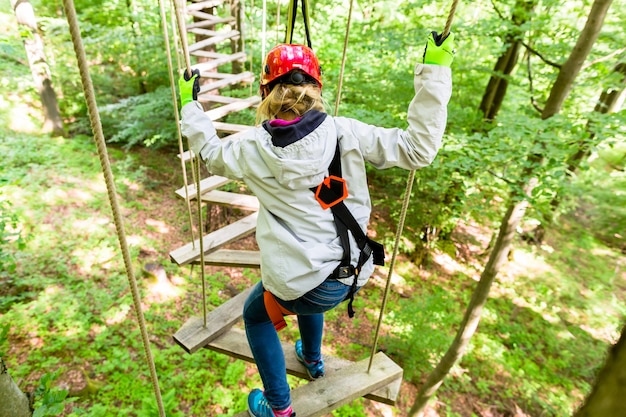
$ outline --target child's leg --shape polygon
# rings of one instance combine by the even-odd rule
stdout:
[[[319,314],[305,315],[297,315],[299,329],[301,337],[304,357],[305,360],[309,362],[314,362],[321,359],[321,349],[324,321],[324,313]]]
[[[291,402],[290,395],[290,389],[286,377],[286,366],[281,344],[273,324],[269,318],[265,309],[262,283],[257,283],[244,305],[243,316],[247,338],[263,383],[265,397],[273,409],[282,410],[290,406]]]

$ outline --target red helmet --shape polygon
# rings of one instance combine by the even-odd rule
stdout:
[[[315,80],[321,89],[322,85],[321,78],[321,70],[318,59],[312,49],[304,45],[294,44],[279,44],[269,51],[264,62],[260,80],[261,92],[268,92],[268,85],[273,81],[297,68],[307,74]]]

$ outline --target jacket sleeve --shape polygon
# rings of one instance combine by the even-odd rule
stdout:
[[[241,151],[240,142],[228,140],[222,141],[218,136],[215,128],[211,120],[204,112],[199,103],[194,101],[185,105],[181,111],[181,134],[189,140],[190,147],[205,163],[209,172],[215,175],[221,175],[233,179],[242,179],[242,167],[239,162],[244,160],[240,156]]]
[[[449,67],[423,64],[416,64],[414,71],[414,81],[415,95],[408,108],[408,128],[404,130],[395,128],[383,128],[366,124],[353,119],[340,118],[338,125],[340,135],[345,134],[355,137],[359,142],[359,146],[365,159],[374,166],[381,169],[392,167],[399,167],[411,170],[430,165],[436,156],[440,147],[447,120],[447,107],[451,94],[451,71]]]

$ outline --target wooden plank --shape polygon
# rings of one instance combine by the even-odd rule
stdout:
[[[203,74],[221,66],[235,61],[244,61],[246,58],[246,52],[240,52],[238,53],[229,55],[225,55],[219,58],[211,58],[211,61],[200,63],[193,65],[193,68],[199,70]]]
[[[210,103],[229,104],[238,102],[246,99],[244,99],[237,97],[233,97],[218,95],[208,95],[203,97],[204,98],[203,100],[199,99],[198,101]]]
[[[257,197],[255,196],[217,190],[212,190],[201,195],[201,200],[208,203],[228,206],[244,210],[258,211],[259,207],[259,202]]]
[[[192,11],[212,8],[220,5],[224,3],[224,0],[210,0],[198,1],[194,0],[194,2],[193,3],[189,3],[185,6],[187,11]]]
[[[242,219],[228,225],[203,237],[203,248],[205,253],[210,253],[220,248],[225,245],[248,235],[254,232],[256,228],[257,216],[256,212]],[[199,239],[196,240],[170,252],[170,259],[175,263],[179,265],[184,265],[199,260],[200,256]]]
[[[231,113],[241,111],[259,104],[261,102],[261,98],[258,96],[253,96],[246,99],[219,107],[205,112],[212,120],[218,120],[222,118]]]
[[[227,32],[225,32],[221,35],[212,37],[196,42],[192,44],[188,47],[189,52],[203,49],[209,46],[215,45],[224,41],[237,38],[240,36],[240,32],[235,30]]]
[[[220,249],[216,251],[206,255],[204,259],[206,265],[230,267],[253,268],[260,268],[260,251],[240,250]],[[201,262],[197,261],[192,264],[198,264]]]
[[[247,131],[253,128],[253,127],[248,125],[234,124],[226,123],[215,121],[213,124],[216,129],[216,130],[220,131],[229,132],[234,132],[232,133]]]
[[[214,175],[209,177],[205,178],[200,181],[200,194],[210,191],[219,187],[226,184],[231,181],[229,178]],[[191,199],[195,199],[197,196],[196,188],[196,184],[192,183],[187,185],[187,196],[185,193],[185,186],[175,191],[176,195],[184,200],[187,198]],[[187,151],[187,158],[189,155]]]
[[[174,341],[182,347],[187,353],[193,353],[206,345],[216,338],[230,330],[231,326],[235,324],[242,316],[244,302],[253,288],[252,286],[245,291],[237,295],[209,312],[206,317],[206,328],[204,325],[204,319],[201,317],[191,317],[173,336]]]
[[[250,362],[254,361],[247,339],[243,330],[235,328],[231,328],[219,337],[206,344],[206,348],[240,359]],[[402,380],[402,372],[401,368],[399,374],[387,384],[371,391],[367,391],[364,395],[366,398],[391,405],[395,404],[399,391]],[[282,342],[282,347],[284,354],[287,371],[288,374],[305,379],[310,379],[303,365],[298,361],[293,344]],[[344,369],[353,363],[348,360],[326,355],[324,358],[326,375],[324,378],[330,377],[334,374],[343,372]]]
[[[228,17],[220,17],[209,14],[204,12],[198,11],[190,11],[188,14],[196,17],[203,20],[196,21],[188,24],[186,29],[195,28],[201,28],[214,26],[220,24],[230,24],[235,23],[236,19],[232,16]]]
[[[204,36],[209,37],[221,36],[223,33],[218,31],[201,28],[191,28],[187,27],[187,32],[192,34]]]
[[[237,84],[243,82],[252,82],[254,79],[254,74],[248,71],[246,71],[238,74],[234,74],[230,77],[213,82],[202,85],[199,94],[203,94],[214,90],[222,88],[229,85]]]

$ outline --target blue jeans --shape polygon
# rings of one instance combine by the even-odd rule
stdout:
[[[272,408],[278,410],[283,410],[291,404],[290,389],[287,381],[285,360],[281,344],[276,330],[265,309],[262,283],[258,282],[255,286],[244,305],[243,316],[247,338],[263,383],[265,396]],[[297,314],[298,325],[303,346],[303,353],[306,361],[315,361],[321,359],[321,348],[324,319],[324,312],[334,308],[344,300],[348,294],[350,287],[334,279],[328,279],[317,287],[296,300],[286,301],[277,299],[281,305],[288,310]]]

